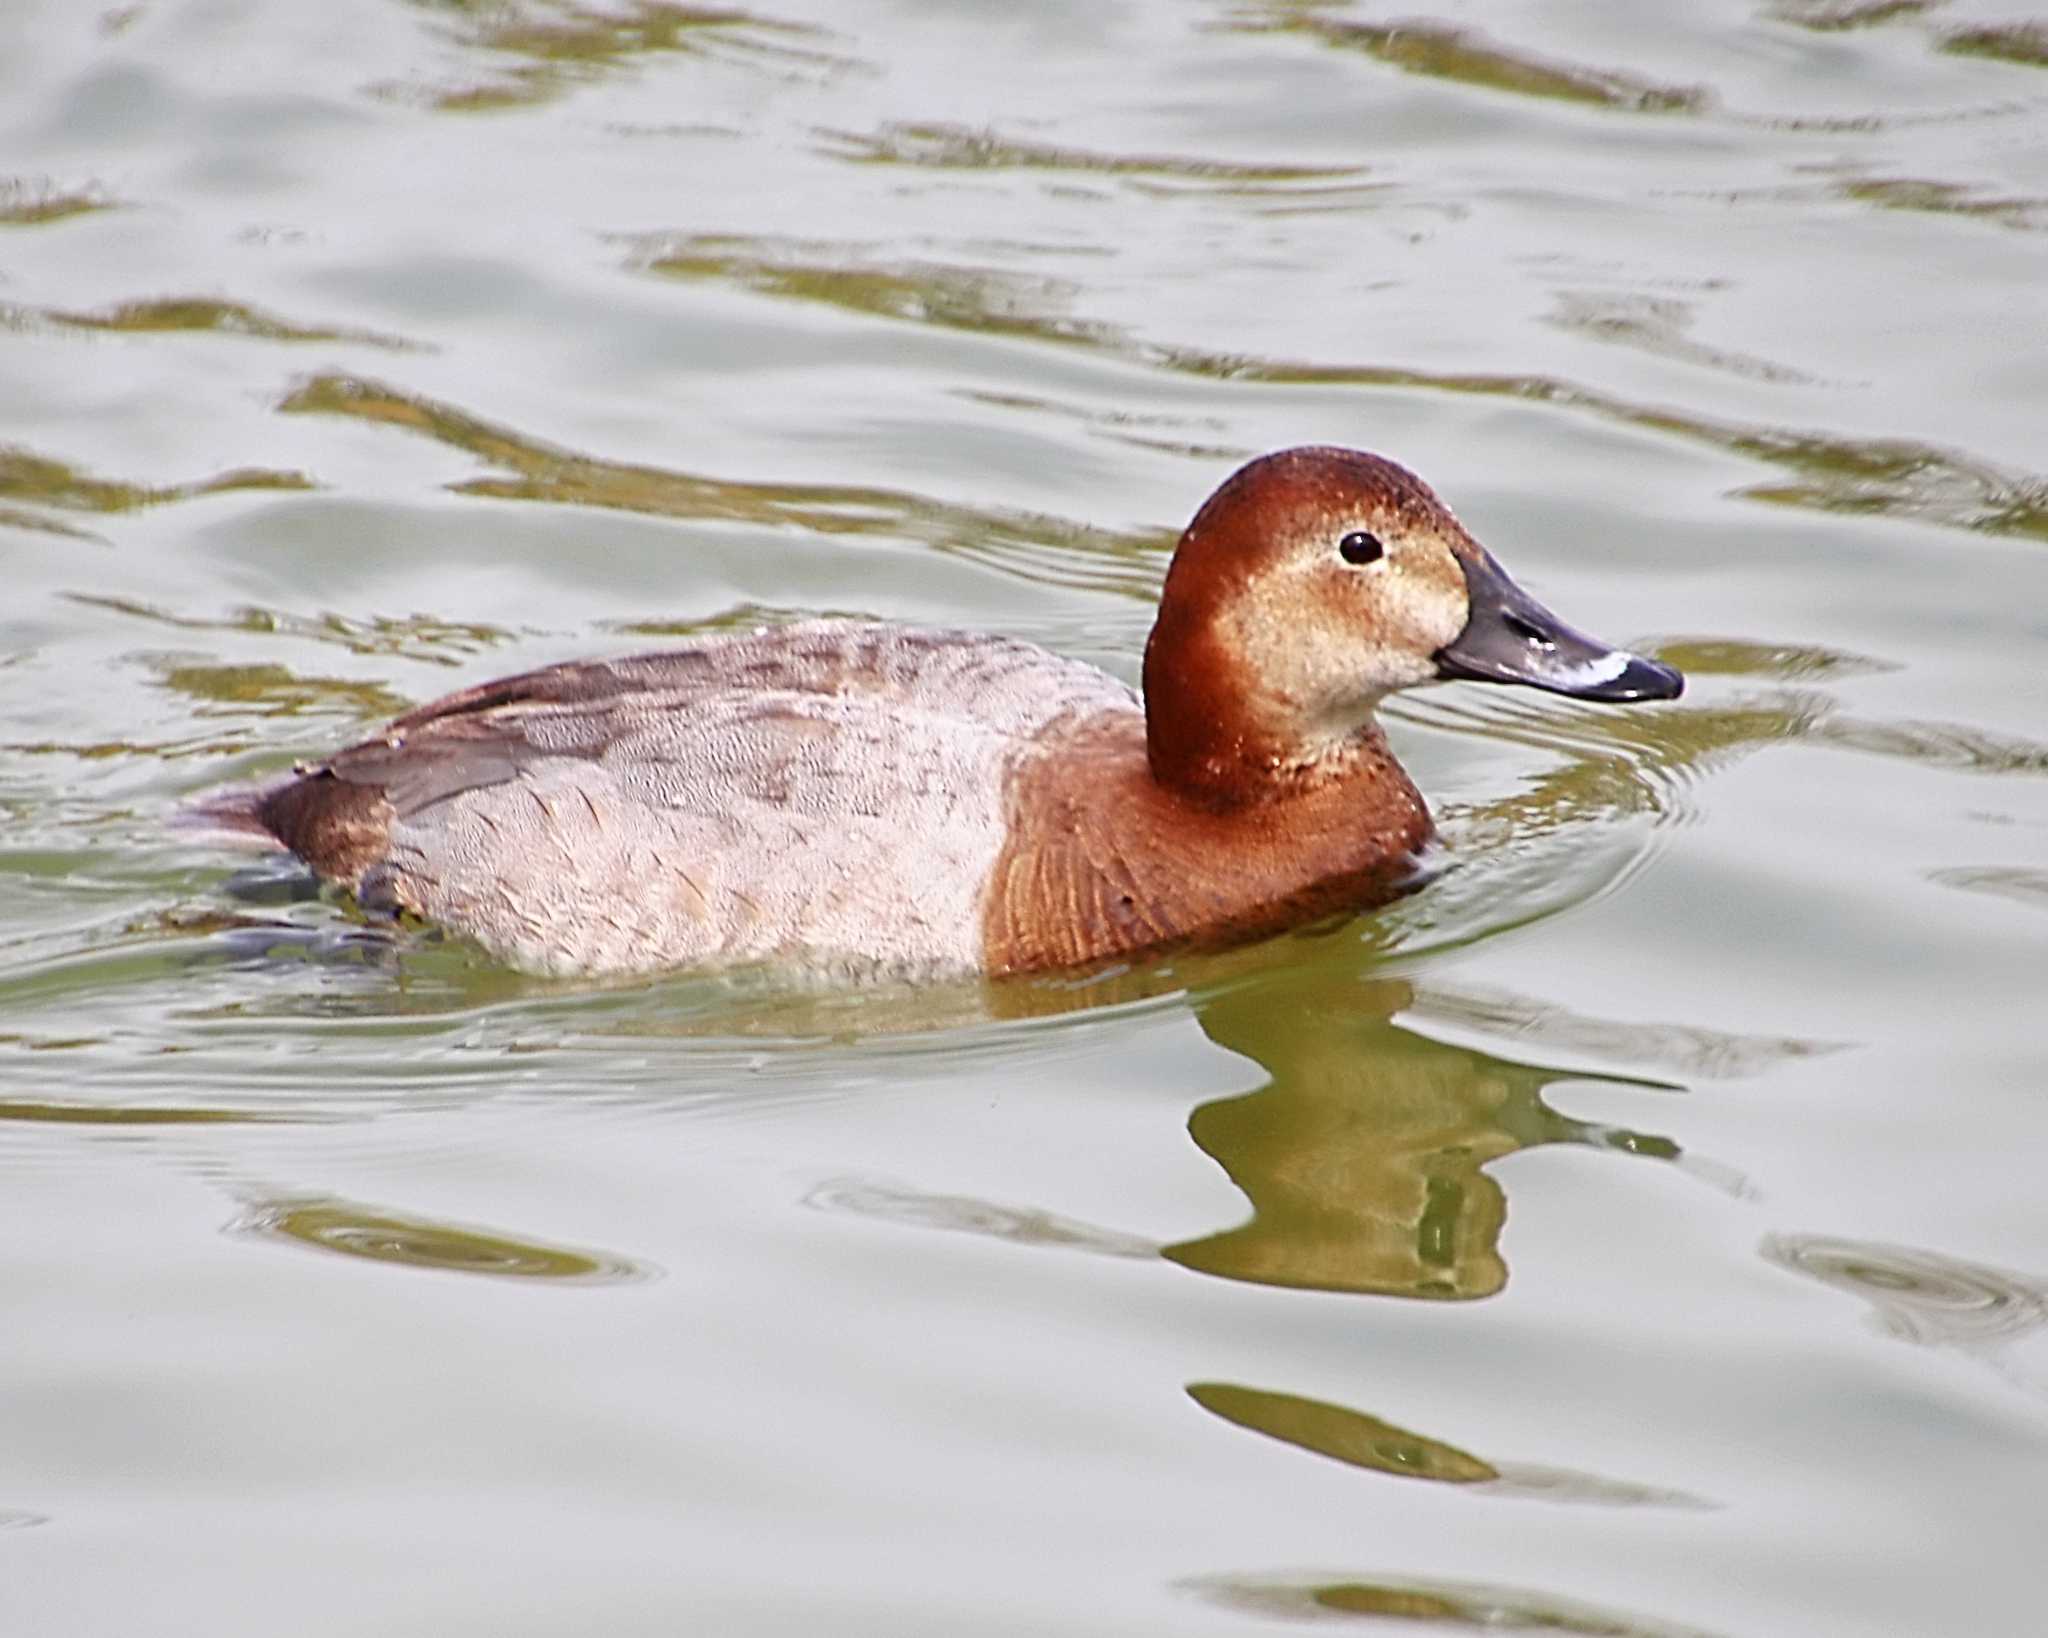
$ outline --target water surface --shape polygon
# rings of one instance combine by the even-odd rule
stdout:
[[[2048,1391],[2043,984],[2048,958],[2048,32],[1996,0],[1785,0],[1625,8],[1134,1],[1119,7],[370,3],[288,8],[149,0],[107,11],[30,4],[0,26],[0,1080],[0,1606],[24,1633],[1257,1633],[1290,1629],[1846,1635],[2038,1632]],[[166,824],[192,795],[328,750],[412,704],[502,671],[812,611],[1014,632],[1133,677],[1166,553],[1199,499],[1242,458],[1301,440],[1372,446],[1422,470],[1523,580],[1576,623],[1684,666],[1681,703],[1615,711],[1458,684],[1399,702],[1390,731],[1441,815],[1452,868],[1391,909],[1239,951],[1073,982],[810,993],[766,974],[604,987],[526,981],[448,940],[384,937],[280,864],[230,855]]]

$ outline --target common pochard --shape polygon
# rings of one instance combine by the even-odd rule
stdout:
[[[1143,698],[1103,671],[1002,636],[871,623],[810,621],[633,657],[565,663],[468,688],[404,714],[372,738],[214,809],[216,817],[276,839],[372,910],[408,912],[459,932],[518,968],[553,974],[610,974],[762,960],[798,960],[852,972],[1006,974],[1068,967],[1164,946],[1248,939],[1402,893],[1433,826],[1374,718],[1390,692],[1444,678],[1517,683],[1608,703],[1673,699],[1683,686],[1676,669],[1579,635],[1518,587],[1422,480],[1387,458],[1340,447],[1302,447],[1256,458],[1211,494],[1178,541],[1143,658]]]

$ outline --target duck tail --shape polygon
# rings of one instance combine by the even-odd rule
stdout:
[[[202,833],[252,844],[280,845],[280,840],[266,821],[265,814],[271,799],[294,779],[289,778],[259,785],[241,784],[209,792],[183,805],[170,818],[170,828],[182,832]]]

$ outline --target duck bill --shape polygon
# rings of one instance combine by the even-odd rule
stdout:
[[[1459,637],[1434,655],[1440,678],[1521,684],[1580,699],[1613,703],[1677,698],[1684,687],[1681,672],[1658,661],[1606,645],[1571,628],[1521,588],[1487,552],[1479,549],[1459,556],[1467,582],[1470,611]]]

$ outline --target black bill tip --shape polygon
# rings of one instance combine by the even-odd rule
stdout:
[[[1677,699],[1683,693],[1684,675],[1675,667],[1651,658],[1631,653],[1624,653],[1627,663],[1621,675],[1603,691],[1588,693],[1585,697],[1614,702],[1622,702]]]

